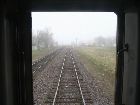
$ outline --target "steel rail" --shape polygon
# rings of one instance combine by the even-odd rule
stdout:
[[[82,98],[83,104],[86,105],[85,101],[82,90],[81,85],[79,79],[79,75],[78,77],[76,66],[74,64],[74,68],[76,76],[78,83],[78,84]],[[74,63],[74,58],[73,61]]]
[[[52,105],[55,105],[56,98],[60,84],[60,81],[62,76],[63,70],[65,68],[63,67],[65,63],[65,57],[63,62],[63,64],[61,69],[60,76],[59,76],[58,84],[57,84],[57,88],[55,93],[54,99],[53,99],[53,104]],[[65,56],[66,57],[66,56]]]
[[[79,79],[79,78],[75,64],[74,59],[72,56],[72,55],[71,53],[71,57],[73,61],[72,61],[75,73],[78,84],[78,85],[82,99],[83,105],[87,105],[86,104],[83,94],[81,86]],[[64,67],[66,56],[65,54],[64,62],[63,60],[61,71],[58,82],[57,86],[53,100],[53,104],[51,105],[55,105],[57,94],[59,89],[60,83],[62,76],[62,72],[63,74]]]

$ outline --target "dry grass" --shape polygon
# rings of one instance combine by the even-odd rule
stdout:
[[[33,61],[47,55],[51,50],[52,49],[48,49],[46,48],[44,49],[36,50],[32,50],[32,61]]]
[[[115,78],[116,56],[116,53],[115,48],[111,48],[95,47],[80,47],[76,49],[78,51],[79,55],[79,57],[81,60],[85,65],[90,74],[94,76],[97,80],[99,80],[101,84],[103,87],[103,88],[107,95],[110,95],[112,98],[114,95]]]

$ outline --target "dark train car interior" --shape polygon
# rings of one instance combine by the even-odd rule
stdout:
[[[116,48],[117,52],[116,54],[117,60],[116,69],[115,92],[115,105],[139,105],[140,101],[139,99],[140,87],[139,69],[140,57],[140,45],[139,30],[140,26],[139,22],[140,16],[139,10],[140,6],[139,2],[135,0],[1,0],[0,3],[0,47],[1,51],[0,62],[1,69],[0,70],[0,79],[1,83],[0,87],[1,99],[1,105],[33,105],[33,88],[32,84],[33,79],[32,72],[32,21],[31,12],[55,12],[59,11],[64,12],[62,11],[68,12],[73,11],[73,12],[77,11],[86,12],[112,12],[116,13],[117,17],[117,44]]]

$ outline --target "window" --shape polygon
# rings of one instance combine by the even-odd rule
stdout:
[[[117,16],[112,12],[32,12],[32,45],[32,63],[33,79],[34,101],[35,105],[40,105],[60,103],[67,103],[74,104],[78,105],[82,103],[96,104],[113,105],[114,103],[115,76],[116,60],[116,36]]]

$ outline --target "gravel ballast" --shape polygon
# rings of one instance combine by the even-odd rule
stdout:
[[[49,92],[49,91],[52,87],[52,85],[53,81],[54,81],[58,78],[60,71],[59,66],[61,66],[61,62],[63,57],[64,57],[64,50],[63,52],[61,51],[62,52],[58,54],[52,61],[48,63],[45,69],[40,72],[36,72],[38,73],[34,76],[36,77],[33,77],[33,91],[34,101],[34,105],[44,105],[45,100],[46,102],[46,97]]]
[[[65,55],[66,50],[62,50],[55,58],[48,63],[45,69],[40,72],[37,72],[36,76],[34,77],[33,78],[33,89],[34,101],[34,105],[46,105],[45,103],[47,95],[48,95],[53,85],[52,83],[58,79],[59,77],[60,72],[60,68],[62,64],[63,59]],[[76,61],[80,71],[83,76],[84,81],[86,82],[88,87],[90,90],[91,91],[94,102],[94,105],[114,105],[112,98],[113,97],[106,96],[103,91],[101,82],[94,77],[88,72],[86,67],[85,66],[79,59],[77,55],[77,53],[73,52]]]

